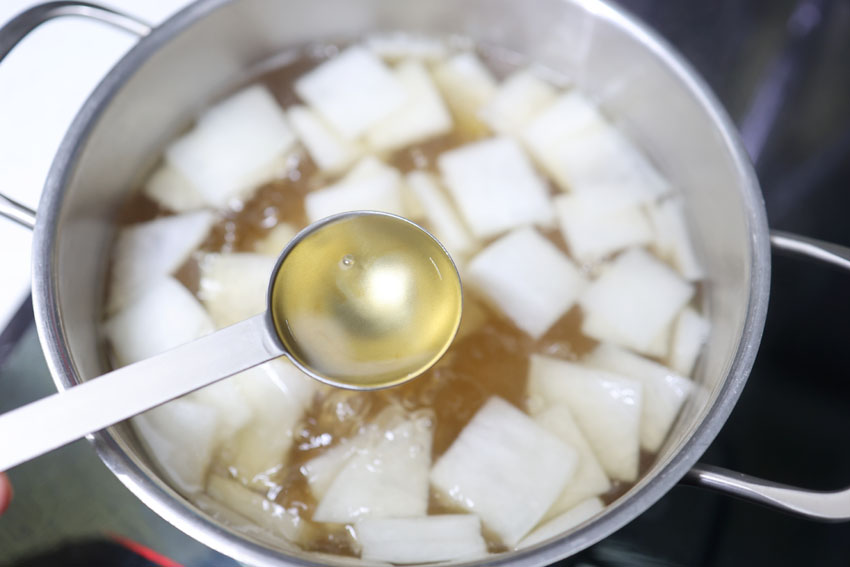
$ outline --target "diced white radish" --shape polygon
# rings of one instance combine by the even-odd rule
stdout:
[[[662,359],[667,357],[670,349],[671,335],[673,325],[671,324],[665,327],[653,340],[649,345],[645,352],[641,353],[647,356]]]
[[[301,105],[295,105],[288,109],[287,116],[293,129],[306,148],[310,157],[319,169],[332,172],[343,170],[354,162],[362,152],[361,146],[344,138],[330,127],[308,107]]]
[[[589,193],[560,195],[553,200],[562,233],[574,258],[583,263],[594,263],[613,253],[628,247],[648,244],[652,239],[652,230],[648,220],[640,207],[636,206],[619,207],[611,206],[611,202],[601,196]]]
[[[551,226],[554,217],[547,189],[516,141],[506,137],[498,137],[468,144],[441,154],[437,161],[445,183],[473,234],[480,239],[488,238],[517,227],[534,224]]]
[[[352,178],[346,177],[334,184],[308,194],[305,199],[305,207],[309,221],[313,222],[338,213],[355,210],[376,210],[400,215],[404,213],[404,207],[401,190],[401,178],[399,172],[393,168],[386,167],[372,175],[358,174]]]
[[[144,292],[129,305],[114,315],[104,323],[105,334],[112,346],[119,364],[123,366],[146,359],[194,340],[214,330],[213,323],[201,305],[187,289],[173,278],[167,276],[150,283]]]
[[[166,151],[166,161],[188,179],[210,205],[221,208],[236,198],[248,198],[253,190],[276,175],[284,158],[295,142],[295,136],[288,125],[283,111],[265,87],[255,85],[244,89],[211,107],[200,116],[196,125],[191,131],[171,144]]]
[[[491,73],[481,61],[472,52],[465,52],[454,56],[438,65],[433,72],[434,79],[441,90],[456,119],[460,130],[470,130],[474,132],[481,132],[486,131],[486,127],[480,120],[478,116],[481,109],[495,94],[497,89],[497,84]]]
[[[431,471],[431,484],[458,506],[478,515],[486,527],[499,537],[504,544],[513,546],[535,526],[555,501],[574,472],[577,462],[577,453],[551,433],[539,426],[525,414],[500,398],[493,397],[478,411],[449,448],[440,458]]]
[[[276,259],[280,256],[284,249],[296,235],[298,231],[292,224],[286,223],[280,223],[269,231],[263,238],[255,242],[254,247],[254,251],[259,254],[270,256]]]
[[[260,487],[264,486],[268,476],[283,467],[285,457],[293,441],[294,429],[301,418],[317,387],[317,382],[300,371],[285,359],[276,359],[270,362],[242,373],[232,378],[250,405],[253,417],[252,422],[238,433],[231,445],[233,458],[229,468],[247,485]]]
[[[371,177],[398,171],[394,168],[389,166],[373,155],[366,155],[355,164],[345,175],[341,180],[344,182],[357,181],[371,178]]]
[[[585,334],[600,341],[614,343],[642,353],[647,351],[655,339],[673,320],[678,313],[690,300],[694,292],[694,288],[669,267],[641,248],[634,248],[623,253],[614,259],[610,265],[587,289],[578,301],[588,317],[583,321],[582,330]]]
[[[519,132],[536,114],[549,105],[556,99],[557,94],[553,86],[540,78],[531,70],[526,69],[515,73],[504,80],[495,94],[481,110],[480,114],[483,121],[488,124],[493,131],[504,134],[514,134]]]
[[[111,282],[107,312],[113,313],[126,305],[155,281],[176,271],[188,258],[191,252],[203,242],[215,220],[213,213],[206,211],[198,211],[156,219],[123,227],[118,233],[113,254]]]
[[[670,367],[681,374],[687,376],[692,376],[695,363],[708,336],[710,328],[710,324],[707,319],[702,316],[690,307],[686,307],[679,315],[674,325],[671,350],[669,360]]]
[[[215,409],[200,403],[186,399],[177,399],[141,414],[132,419],[132,423],[147,452],[167,478],[181,492],[190,494],[203,490],[207,473],[217,441],[218,414]]]
[[[387,430],[376,443],[358,451],[348,461],[332,482],[317,507],[313,516],[313,521],[347,523],[366,517],[375,518],[421,516],[426,515],[428,502],[428,482],[433,426],[430,420],[423,418],[411,418]]]
[[[586,286],[586,281],[568,257],[533,228],[521,228],[510,233],[491,244],[471,260],[465,270],[466,280],[493,303],[521,329],[535,339],[539,338],[560,318],[571,308]]]
[[[300,471],[306,479],[315,498],[320,501],[325,495],[332,482],[354,454],[364,448],[361,443],[353,442],[344,442],[327,450],[319,456],[312,459],[300,467]]]
[[[611,483],[588,442],[575,422],[567,405],[560,403],[552,405],[534,417],[535,422],[545,429],[551,432],[578,452],[578,463],[575,473],[559,496],[557,500],[544,516],[544,520],[557,516],[575,506],[580,502],[588,498],[600,495],[611,489]]]
[[[487,554],[486,544],[480,532],[480,520],[476,515],[435,515],[418,518],[364,518],[355,524],[356,537],[362,548],[361,559],[366,560],[388,561],[397,564],[425,563],[470,558]]]
[[[406,94],[406,102],[385,118],[373,125],[366,133],[365,141],[375,151],[391,151],[448,133],[452,128],[452,118],[440,94],[422,63],[414,61],[407,61],[400,64],[395,71],[396,78],[404,87]]]
[[[459,217],[456,211],[432,175],[422,171],[413,171],[406,176],[406,185],[413,193],[424,210],[424,215],[428,222],[430,229],[451,254],[459,260],[465,259],[476,247],[476,243]]]
[[[425,208],[415,193],[410,187],[406,179],[403,179],[400,186],[401,192],[402,203],[404,211],[403,216],[416,222],[422,222],[425,217]]]
[[[261,254],[247,253],[213,253],[204,255],[199,263],[201,271],[199,296],[217,328],[226,327],[266,311],[269,283],[277,258]]]
[[[143,189],[143,193],[161,206],[173,212],[180,213],[202,208],[206,206],[206,202],[201,194],[183,174],[173,167],[167,164],[163,164],[149,177]]]
[[[367,38],[365,42],[367,47],[376,55],[387,61],[394,62],[406,59],[413,59],[431,62],[439,61],[447,55],[447,49],[445,44],[441,39],[402,32],[392,32],[373,35]]]
[[[669,198],[647,208],[654,230],[654,245],[657,252],[662,258],[672,263],[684,278],[691,281],[702,279],[706,275],[693,247],[681,200],[677,198]]]
[[[378,57],[363,47],[353,46],[304,75],[295,82],[295,91],[305,101],[333,128],[346,138],[351,139],[355,138],[402,106],[406,99],[405,89],[392,72]]]
[[[566,404],[607,474],[612,478],[629,482],[636,480],[639,466],[639,436],[642,399],[641,382],[620,375],[541,355],[532,355],[529,373],[529,392],[531,396],[540,398],[551,404]]]
[[[300,518],[283,507],[235,481],[213,474],[206,485],[207,492],[211,497],[275,535],[280,535],[291,541],[297,540],[300,531],[301,523]]]
[[[227,378],[198,390],[187,395],[186,398],[206,405],[216,410],[219,417],[219,425],[216,431],[216,436],[220,443],[226,443],[243,427],[252,420],[252,410],[247,400],[242,394],[234,380]]]
[[[609,371],[638,380],[643,386],[643,402],[641,414],[640,436],[641,448],[653,453],[657,452],[660,448],[678,414],[681,407],[693,389],[693,383],[688,379],[677,374],[672,370],[662,365],[610,344],[601,344],[586,356],[585,362],[594,367]]]
[[[517,549],[529,547],[564,533],[583,523],[599,513],[604,509],[604,503],[598,498],[590,498],[577,504],[571,509],[554,518],[537,528],[525,538],[517,545]]]

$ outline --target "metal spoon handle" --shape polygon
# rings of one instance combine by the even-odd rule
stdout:
[[[61,392],[8,412],[0,417],[0,471],[6,470],[75,440],[226,377],[286,354],[269,327],[268,314],[261,314],[159,355],[119,369]]]

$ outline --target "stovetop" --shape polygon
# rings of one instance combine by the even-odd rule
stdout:
[[[846,0],[730,0],[697,1],[623,0],[622,4],[652,24],[680,50],[704,76],[737,122],[759,173],[771,226],[850,246],[850,84],[850,3]],[[774,256],[770,306],[763,341],[753,372],[735,410],[704,458],[706,462],[813,489],[835,489],[850,484],[850,370],[850,275],[830,268]],[[696,488],[677,487],[635,521],[585,552],[560,563],[565,566],[675,565],[708,567],[742,565],[850,565],[850,524],[824,524],[803,520]],[[9,513],[0,520],[0,564],[69,540],[111,532],[128,536],[186,565],[232,565],[232,562],[183,535],[144,507],[105,469],[86,442],[79,442],[10,471],[18,495]],[[0,371],[0,412],[50,393],[53,389],[35,334],[24,316],[23,334]]]

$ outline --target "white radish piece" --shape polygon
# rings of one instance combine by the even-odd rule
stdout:
[[[231,379],[237,386],[251,408],[252,422],[241,430],[232,441],[230,449],[233,457],[229,467],[243,483],[260,488],[264,487],[268,476],[282,467],[287,453],[293,442],[294,430],[311,400],[318,383],[293,366],[288,360],[280,358],[241,373]]]
[[[703,346],[707,340],[710,329],[710,322],[691,307],[686,307],[679,315],[674,325],[671,350],[669,360],[669,366],[682,375],[691,376],[693,372],[694,366]]]
[[[548,226],[553,224],[554,217],[546,186],[536,172],[516,141],[507,137],[498,137],[468,144],[441,154],[437,160],[445,184],[474,236],[484,239],[518,227],[534,224]]]
[[[459,217],[456,211],[434,177],[430,174],[423,171],[413,171],[406,176],[406,184],[423,208],[425,217],[433,233],[449,252],[456,261],[462,261],[474,250],[477,244]]]
[[[283,507],[235,481],[211,474],[207,484],[206,491],[213,499],[224,505],[275,535],[279,535],[291,541],[297,540],[301,526],[300,518]]]
[[[354,45],[301,77],[295,83],[295,92],[305,101],[335,130],[347,139],[357,138],[371,127],[388,116],[404,104],[407,96],[404,87],[382,61],[367,49]]]
[[[577,504],[569,510],[550,520],[536,529],[525,538],[517,545],[517,549],[529,547],[537,544],[564,533],[583,523],[599,513],[604,509],[604,503],[598,498],[590,498]]]
[[[180,172],[201,193],[208,204],[218,208],[225,207],[233,199],[249,198],[254,189],[278,175],[288,151],[295,145],[295,137],[286,120],[285,114],[266,87],[254,85],[240,91],[206,110],[192,130],[171,144],[165,151],[167,163]]]
[[[311,159],[321,171],[336,172],[343,170],[353,163],[362,152],[362,148],[357,144],[345,139],[328,125],[308,107],[301,105],[294,105],[288,109],[287,116],[292,127],[300,140],[304,144]]]
[[[588,442],[575,422],[567,405],[560,403],[552,405],[534,417],[535,423],[554,434],[565,443],[577,451],[578,461],[575,473],[559,496],[557,500],[544,516],[544,521],[563,513],[585,499],[603,494],[611,489],[611,483]]]
[[[331,483],[317,507],[313,516],[313,521],[326,522],[350,523],[364,517],[375,518],[423,516],[427,513],[428,497],[428,482],[433,426],[430,420],[425,418],[413,418],[403,421],[385,432],[374,444],[358,451],[347,462]]]
[[[482,107],[496,94],[497,84],[491,73],[475,54],[467,51],[456,55],[438,65],[433,72],[434,79],[450,107],[458,125],[458,129],[481,133],[486,132],[486,126],[479,120],[479,113]]]
[[[176,213],[186,212],[206,207],[206,202],[201,194],[183,174],[173,167],[167,164],[163,164],[149,177],[143,189],[143,194],[161,206]]]
[[[577,462],[577,453],[551,433],[542,428],[524,413],[500,398],[494,396],[478,411],[449,448],[440,458],[431,471],[431,484],[456,505],[478,515],[486,528],[492,531],[506,545],[513,546],[536,525],[556,500],[574,472]]]
[[[611,342],[644,353],[648,351],[656,338],[673,320],[678,313],[690,300],[694,292],[693,287],[668,266],[641,248],[633,248],[617,256],[610,265],[587,289],[579,299],[579,303],[587,316],[582,325],[582,333],[602,342]]]
[[[531,69],[526,69],[514,73],[504,80],[494,95],[480,111],[481,118],[495,132],[502,134],[517,134],[536,114],[549,105],[553,103],[557,95],[555,88],[549,83],[541,79]]]
[[[206,475],[217,443],[218,414],[216,410],[203,404],[184,398],[175,400],[148,411],[133,418],[132,423],[148,454],[167,478],[177,489],[186,494],[199,492],[204,489]]]
[[[247,253],[210,253],[203,256],[199,262],[201,273],[198,295],[211,317],[217,328],[222,328],[239,322],[266,311],[268,290],[270,280],[277,258],[261,254]]]
[[[345,441],[329,449],[301,466],[300,470],[306,479],[314,496],[318,500],[323,499],[333,481],[350,459],[354,455],[365,446],[362,435],[351,441]]]
[[[654,247],[659,256],[672,264],[684,278],[690,281],[695,281],[703,278],[705,274],[704,270],[693,247],[686,220],[681,199],[675,197],[664,200],[657,204],[648,207],[649,216],[654,230]]]
[[[446,57],[447,53],[447,47],[441,39],[402,32],[390,32],[372,35],[366,39],[365,44],[374,54],[389,62],[394,62],[411,59],[425,61],[431,63],[436,62]]]
[[[173,278],[166,276],[149,284],[145,291],[130,304],[107,320],[104,324],[105,335],[111,344],[120,366],[131,364],[146,359],[194,340],[214,330],[213,323],[198,301],[185,287]]]
[[[107,311],[113,313],[125,306],[157,280],[172,274],[188,259],[190,254],[205,240],[215,220],[214,214],[208,211],[198,211],[160,218],[149,221],[125,226],[119,230],[114,248],[112,270]]]
[[[469,559],[487,554],[486,544],[480,532],[480,519],[473,514],[455,515],[435,515],[417,518],[365,518],[357,522],[354,527],[357,539],[362,547],[361,559],[366,560],[386,561],[398,564],[414,564],[461,559]]]
[[[406,94],[405,103],[385,118],[375,124],[366,132],[365,139],[368,146],[374,151],[382,152],[395,150],[448,133],[452,128],[452,119],[439,91],[432,81],[423,64],[415,61],[407,61],[400,64],[395,71],[395,77],[404,87]]]
[[[560,195],[554,199],[554,203],[561,230],[573,257],[581,263],[594,263],[613,253],[632,246],[640,246],[650,243],[652,239],[652,230],[648,220],[639,206],[615,206],[601,194],[589,193]]]
[[[185,399],[189,399],[205,405],[216,410],[219,417],[218,421],[219,425],[216,430],[216,437],[220,444],[229,442],[252,418],[252,409],[235,381],[229,378],[220,381],[207,386],[185,396]]]
[[[298,231],[292,224],[286,223],[280,223],[273,228],[262,238],[255,242],[254,249],[256,253],[276,258],[277,259],[291,240],[295,237]]]
[[[567,406],[605,471],[611,478],[631,482],[637,479],[640,447],[639,438],[642,397],[642,387],[639,381],[627,377],[554,358],[532,354],[529,372],[529,395],[544,400],[551,404],[563,404]]]
[[[539,338],[571,308],[586,286],[586,281],[566,255],[532,228],[521,228],[497,240],[474,257],[465,268],[466,283],[474,287],[503,312],[515,325],[535,339]]]
[[[400,215],[404,213],[404,207],[401,189],[401,178],[399,172],[393,168],[386,167],[370,175],[359,172],[352,177],[351,175],[323,189],[309,193],[305,199],[305,207],[309,221],[313,222],[338,213],[355,210],[371,210],[387,212]]]
[[[659,450],[680,410],[693,388],[693,381],[679,375],[669,368],[616,346],[603,343],[596,347],[585,359],[585,364],[638,380],[643,386],[643,402],[641,414],[640,437],[641,448],[653,453]]]

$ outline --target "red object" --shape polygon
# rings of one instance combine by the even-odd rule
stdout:
[[[12,498],[13,491],[7,476],[0,472],[0,514],[4,513],[8,506]]]
[[[136,554],[161,567],[183,567],[182,565],[163,555],[132,540],[116,534],[109,534],[110,539]]]

